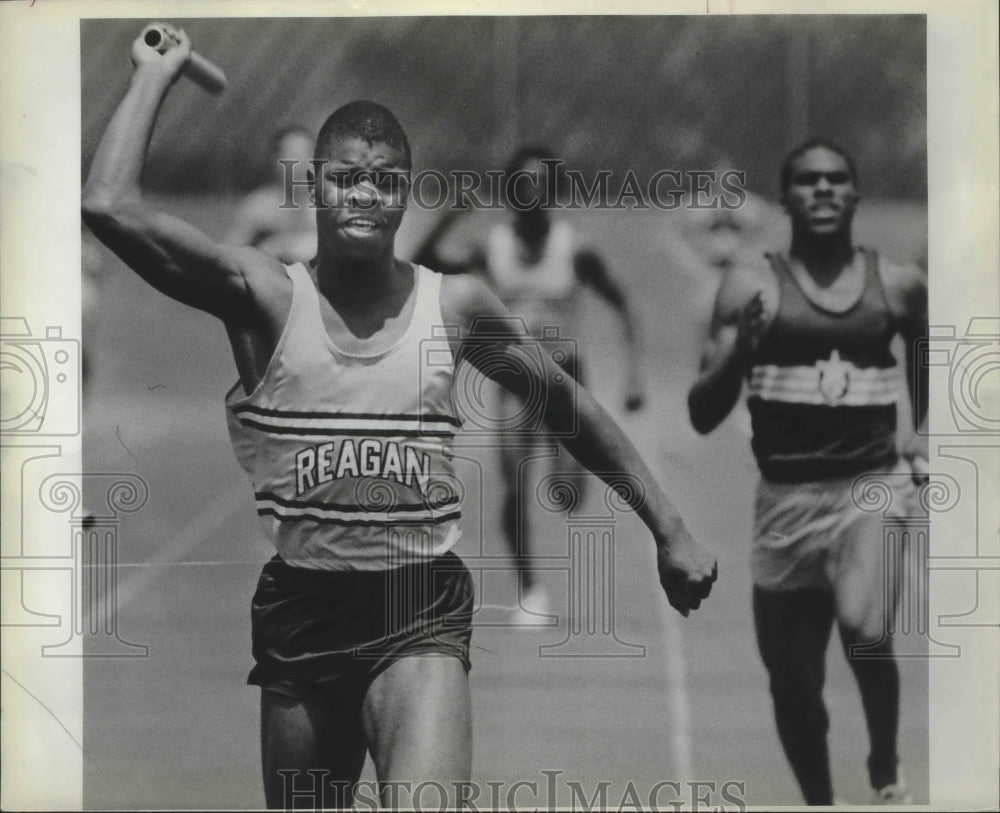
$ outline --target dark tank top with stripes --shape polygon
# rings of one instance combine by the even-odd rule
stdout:
[[[748,405],[753,427],[752,447],[763,476],[774,481],[797,482],[845,476],[896,463],[896,405],[903,381],[890,345],[897,329],[882,286],[876,253],[863,250],[865,280],[861,297],[844,312],[831,312],[810,300],[795,279],[786,259],[779,254],[767,255],[778,283],[780,301],[774,321],[755,353],[747,376],[749,387]]]

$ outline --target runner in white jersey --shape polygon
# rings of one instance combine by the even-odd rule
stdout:
[[[374,352],[355,352],[336,346],[323,326],[317,288],[305,264],[286,268],[294,290],[289,315],[275,354],[257,388],[248,396],[236,385],[227,398],[230,431],[238,458],[253,480],[258,512],[282,559],[289,565],[329,570],[383,570],[437,557],[451,549],[459,537],[460,499],[451,456],[451,441],[460,423],[452,403],[453,365],[427,352],[433,326],[444,324],[439,302],[442,277],[420,266],[415,268],[413,312],[400,338],[390,347]]]
[[[384,804],[410,805],[397,791],[431,779],[459,793],[471,774],[471,706],[468,677],[472,598],[471,575],[449,549],[457,537],[458,505],[446,449],[454,424],[448,385],[457,364],[470,362],[516,393],[545,392],[545,418],[557,431],[574,422],[580,430],[565,440],[571,452],[592,470],[631,473],[645,483],[643,491],[618,488],[653,534],[660,578],[669,602],[684,615],[701,604],[716,577],[715,560],[691,539],[678,515],[619,429],[586,394],[555,380],[559,370],[546,358],[537,372],[495,362],[499,356],[539,351],[533,339],[517,329],[508,312],[480,281],[467,276],[442,277],[394,257],[395,236],[407,204],[411,161],[407,137],[390,111],[370,101],[351,102],[332,113],[318,134],[311,193],[317,211],[318,253],[309,265],[286,266],[259,250],[218,245],[194,226],[157,210],[142,197],[140,177],[158,108],[192,51],[185,33],[168,26],[174,45],[162,55],[137,38],[131,51],[136,72],[95,153],[83,197],[83,216],[96,235],[157,290],[219,318],[227,330],[240,381],[227,400],[236,452],[253,479],[258,510],[279,553],[263,569],[251,609],[255,665],[249,681],[261,686],[263,785],[268,807],[349,807],[367,752],[372,756]],[[418,351],[424,339],[437,345],[426,366]]]
[[[451,271],[470,270],[482,274],[503,303],[524,322],[527,331],[553,353],[558,364],[580,384],[585,383],[583,366],[577,348],[582,334],[579,322],[580,296],[586,287],[613,309],[624,338],[624,408],[630,412],[642,407],[644,400],[644,386],[637,341],[636,320],[625,295],[596,251],[580,247],[575,229],[568,221],[551,217],[550,176],[558,162],[547,148],[529,144],[518,149],[507,163],[504,174],[510,220],[493,225],[482,248],[477,248],[465,265],[452,264]],[[542,435],[530,432],[533,416],[520,400],[501,390],[500,422],[507,430],[497,433],[504,489],[501,515],[504,535],[514,559],[519,585],[519,599],[511,620],[517,626],[542,626],[549,622],[550,601],[532,566],[530,486],[525,488],[536,467]],[[583,500],[585,479],[572,476],[580,471],[573,458],[563,454],[551,462],[563,483],[552,492],[567,495],[567,509]],[[415,253],[416,260],[436,268],[449,267],[438,255],[438,245],[454,217],[449,211]]]

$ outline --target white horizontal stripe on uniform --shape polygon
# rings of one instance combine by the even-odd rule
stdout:
[[[902,383],[902,377],[898,367],[884,368],[859,368],[848,362],[840,362],[834,367],[828,362],[821,362],[816,366],[795,366],[757,365],[752,368],[749,383],[749,395],[763,400],[805,404],[857,406],[884,405],[895,403],[898,399]],[[821,387],[824,372],[831,377],[830,386],[837,390],[838,384],[837,379],[842,376],[847,390],[832,396],[825,395]]]
[[[456,428],[454,424],[444,419],[419,417],[411,419],[362,419],[355,417],[289,417],[281,415],[263,415],[252,413],[239,416],[240,421],[247,426],[259,428],[265,431],[271,430],[286,434],[332,434],[381,436],[396,435],[416,435],[432,433],[438,435],[454,436]]]
[[[273,515],[282,520],[313,519],[325,519],[348,523],[381,524],[390,524],[402,521],[411,522],[433,522],[460,512],[461,505],[458,501],[436,507],[400,507],[389,510],[348,510],[344,508],[332,508],[314,503],[290,504],[267,497],[259,496],[256,500],[258,513],[265,512]]]

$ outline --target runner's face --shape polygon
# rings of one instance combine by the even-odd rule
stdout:
[[[793,162],[789,183],[783,195],[783,203],[792,221],[793,230],[817,235],[836,234],[849,230],[857,206],[858,194],[848,163],[840,154],[823,147],[818,147],[808,151]]]
[[[406,207],[409,182],[409,173],[402,150],[381,142],[371,143],[354,136],[331,140],[324,164],[318,167],[314,192],[320,240],[349,255],[361,257],[373,257],[391,249]]]

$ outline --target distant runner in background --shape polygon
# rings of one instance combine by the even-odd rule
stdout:
[[[927,294],[924,276],[914,267],[897,264],[852,243],[852,223],[859,200],[854,162],[839,146],[817,138],[790,152],[781,170],[782,201],[793,227],[789,253],[768,255],[768,262],[732,268],[721,283],[697,381],[689,394],[690,418],[698,432],[710,433],[733,409],[746,379],[755,453],[760,471],[752,552],[753,604],[758,645],[769,675],[779,735],[807,804],[828,805],[834,802],[827,744],[828,716],[822,697],[827,646],[834,620],[859,687],[870,739],[867,767],[876,804],[903,804],[912,802],[898,763],[899,674],[888,629],[898,601],[902,574],[886,570],[881,514],[863,512],[851,497],[856,478],[867,475],[891,491],[890,513],[901,520],[908,515],[927,470],[926,434],[906,436],[897,452],[897,405],[904,379],[889,345],[898,333],[904,338],[914,426],[921,426],[927,415],[927,377],[916,375],[916,340],[927,331]]]
[[[706,263],[721,271],[741,264],[760,254],[766,241],[771,206],[758,196],[747,189],[746,173],[741,170],[738,163],[724,156],[716,160],[711,170],[713,178],[702,190],[690,196],[683,210],[683,236]]]
[[[296,181],[304,181],[314,150],[314,140],[312,134],[296,124],[278,131],[271,140],[269,166],[271,173],[270,181],[247,196],[238,207],[232,228],[223,241],[230,245],[255,247],[270,254],[285,263],[303,262],[314,258],[317,246],[315,212],[309,205],[309,189],[302,183],[291,185],[290,192],[286,192],[285,172],[289,172]]]
[[[614,310],[624,336],[625,408],[629,412],[642,408],[645,397],[635,318],[624,293],[597,252],[582,247],[571,223],[551,216],[557,202],[545,200],[555,155],[544,147],[529,145],[519,148],[506,165],[504,188],[512,218],[491,228],[484,247],[478,247],[466,263],[449,262],[439,255],[438,245],[459,212],[450,208],[416,251],[415,262],[446,272],[472,271],[482,275],[512,313],[522,318],[530,334],[539,340],[557,335],[559,348],[557,363],[580,384],[585,383],[579,356],[565,349],[582,336],[578,313],[580,292],[586,285]],[[528,502],[519,482],[529,474],[522,462],[534,455],[544,436],[499,434],[501,468],[504,484],[502,516],[503,532],[514,557],[519,581],[519,605],[514,611],[513,624],[520,626],[543,625],[551,609],[549,597],[532,570]],[[567,508],[574,508],[583,498],[581,478],[569,476],[581,472],[575,461],[564,455],[555,460],[559,472],[566,475]],[[507,392],[501,391],[501,415],[517,414],[523,405]]]

